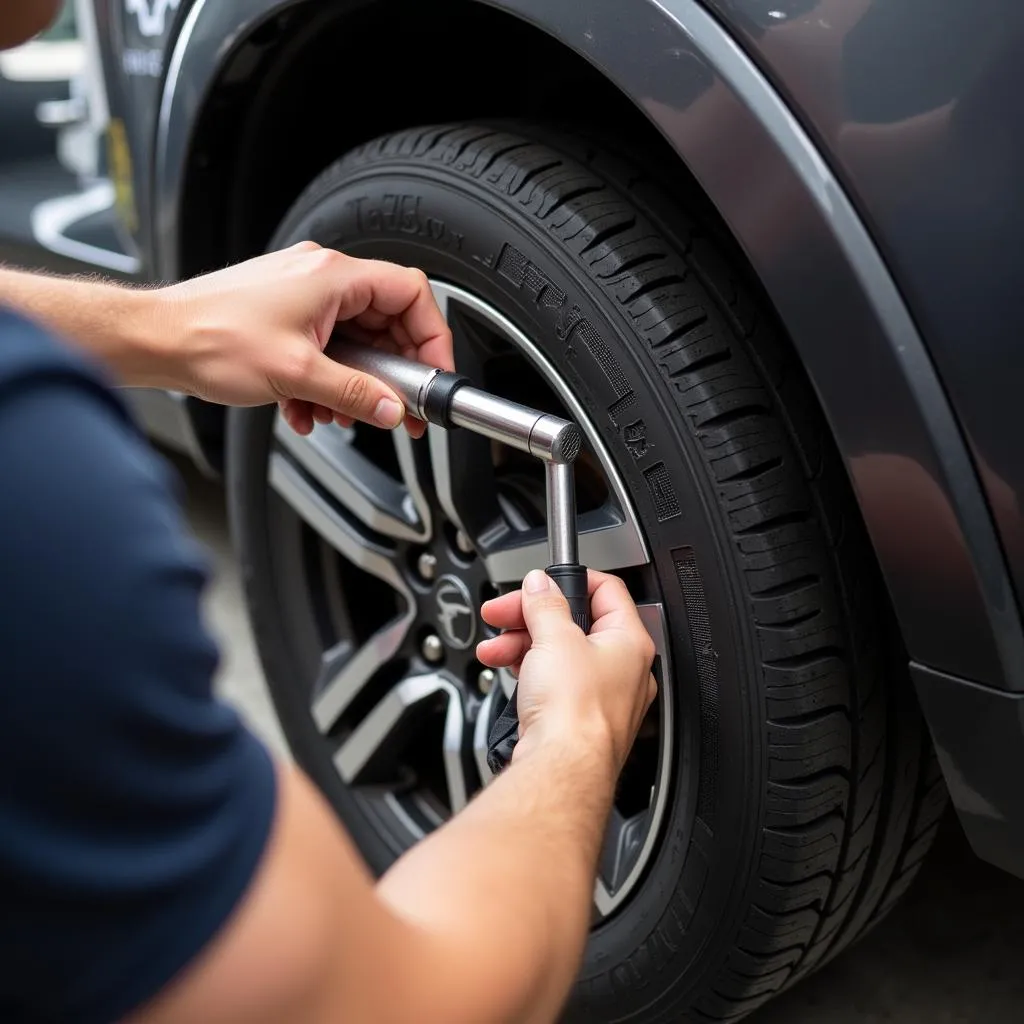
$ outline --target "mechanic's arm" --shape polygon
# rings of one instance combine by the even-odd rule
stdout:
[[[492,665],[519,665],[520,739],[511,766],[456,817],[401,858],[375,887],[329,808],[295,770],[281,768],[277,819],[268,853],[245,902],[219,938],[183,977],[134,1019],[140,1024],[210,1020],[221,1022],[437,1022],[441,1024],[554,1021],[567,995],[584,948],[601,840],[618,773],[653,694],[652,644],[621,581],[591,572],[593,630],[587,638],[573,625],[562,594],[539,572],[528,577],[525,591],[506,595],[486,605],[485,618],[509,631],[480,645],[480,659]]]
[[[308,241],[204,276],[161,288],[140,288],[89,279],[50,276],[0,267],[0,304],[30,317],[98,358],[121,385],[168,388],[227,405],[253,406],[279,402],[291,426],[302,434],[312,430],[313,421],[350,423],[353,418],[385,428],[396,428],[406,416],[400,397],[377,379],[336,363],[321,352],[340,321],[349,335],[446,369],[453,369],[450,333],[422,271],[381,261],[357,259]],[[413,434],[423,433],[420,421],[405,419]]]

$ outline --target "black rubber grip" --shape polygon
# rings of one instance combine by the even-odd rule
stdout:
[[[449,429],[453,426],[450,419],[451,400],[459,388],[469,383],[469,377],[453,372],[446,371],[435,375],[430,382],[423,400],[424,414],[427,421]]]
[[[509,764],[518,739],[517,687],[489,729],[487,759],[488,766],[495,776]],[[588,590],[588,574],[585,566],[578,564],[550,565],[545,571],[554,580],[568,601],[573,620],[585,633],[589,632],[591,624]]]
[[[588,590],[588,574],[585,566],[578,564],[550,565],[545,571],[555,581],[568,601],[573,620],[585,633],[589,633],[591,623]]]

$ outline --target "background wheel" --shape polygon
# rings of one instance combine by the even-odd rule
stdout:
[[[324,172],[298,200],[273,241],[274,249],[308,238],[347,252],[420,266],[428,273],[454,332],[458,367],[497,393],[579,418],[588,441],[579,472],[583,561],[626,578],[656,641],[662,687],[619,787],[597,889],[591,941],[568,1017],[589,1022],[735,1019],[825,960],[879,919],[908,885],[931,841],[945,799],[855,505],[806,381],[734,264],[638,170],[606,151],[538,128],[450,125],[403,132],[361,147]],[[481,722],[494,689],[509,682],[483,671],[471,654],[483,625],[469,607],[544,562],[541,467],[471,436],[432,430],[421,443],[365,428],[317,427],[311,439],[300,439],[265,409],[231,413],[228,464],[231,507],[258,643],[277,711],[295,757],[321,787],[378,871],[486,783]]]

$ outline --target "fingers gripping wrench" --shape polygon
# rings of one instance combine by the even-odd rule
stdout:
[[[447,429],[464,428],[537,457],[545,464],[549,564],[546,571],[567,598],[573,619],[585,633],[590,629],[587,569],[579,563],[573,463],[581,448],[581,434],[576,424],[474,388],[465,376],[416,363],[364,345],[333,341],[326,350],[332,358],[380,379],[400,396],[411,415]],[[488,741],[488,765],[495,774],[509,762],[518,738],[518,719],[515,690],[491,728]]]

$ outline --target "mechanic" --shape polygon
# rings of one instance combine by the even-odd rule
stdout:
[[[587,637],[572,623],[564,598],[541,570],[528,575],[521,590],[487,603],[485,619],[505,632],[480,644],[480,660],[518,672],[521,737],[511,766],[457,816],[406,854],[376,883],[326,802],[295,767],[277,762],[211,690],[219,655],[200,618],[207,565],[187,533],[167,469],[130,419],[116,385],[164,386],[225,404],[280,404],[291,427],[307,434],[316,422],[367,422],[420,435],[424,428],[383,384],[340,366],[321,353],[337,321],[357,336],[447,368],[452,366],[451,337],[422,272],[301,244],[188,282],[148,289],[0,270],[0,659],[0,1021],[20,1022],[226,1022],[549,1021],[566,1000],[586,942],[600,843],[618,774],[654,692],[652,644],[621,581],[591,573],[593,630]],[[58,0],[6,0],[0,8],[0,47],[25,40],[54,15]]]

